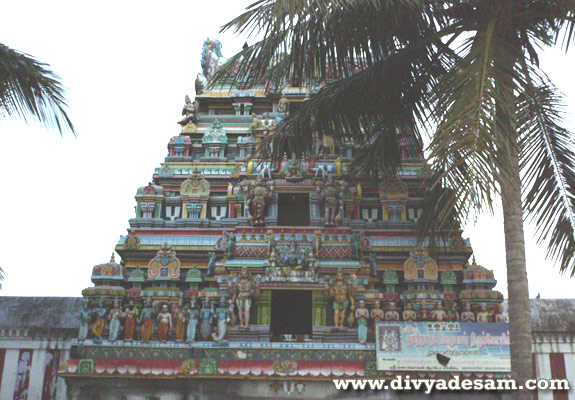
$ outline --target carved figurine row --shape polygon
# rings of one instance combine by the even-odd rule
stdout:
[[[82,341],[88,338],[91,323],[92,340],[97,343],[102,341],[106,325],[108,325],[108,340],[113,341],[119,340],[148,342],[153,340],[154,327],[157,327],[157,341],[166,342],[173,336],[176,342],[193,342],[199,339],[205,341],[212,340],[217,342],[224,339],[227,331],[227,326],[232,317],[233,307],[223,298],[217,303],[206,298],[202,302],[201,308],[196,300],[191,300],[189,305],[185,305],[182,299],[178,305],[172,305],[171,310],[167,304],[155,306],[149,298],[141,311],[131,302],[128,307],[122,309],[117,301],[110,310],[106,309],[101,300],[96,307],[90,309],[86,302],[80,312],[80,325],[78,338]]]
[[[224,340],[229,322],[235,325],[234,305],[237,309],[240,327],[244,329],[249,329],[252,298],[259,295],[259,279],[251,279],[248,269],[244,267],[236,278],[231,279],[229,283],[230,303],[222,297],[219,304],[207,298],[202,299],[202,306],[198,308],[198,302],[192,299],[188,305],[184,305],[183,299],[169,308],[168,304],[153,304],[149,298],[140,312],[132,301],[127,308],[122,309],[117,299],[108,311],[101,300],[96,307],[89,308],[88,302],[84,302],[80,315],[79,339],[84,340],[88,337],[89,325],[92,324],[91,332],[95,342],[100,342],[103,338],[105,327],[109,324],[108,339],[112,341],[119,340],[132,341],[138,339],[143,342],[151,341],[156,325],[158,341],[167,342],[173,331],[176,341],[183,342],[191,342],[196,341],[198,327],[201,339],[205,341],[212,339],[217,342]]]
[[[509,322],[507,314],[503,312],[503,306],[499,303],[493,311],[489,311],[486,305],[482,304],[478,312],[472,312],[470,303],[464,303],[463,310],[460,315],[455,304],[450,307],[446,311],[441,302],[437,302],[435,306],[432,310],[422,307],[416,312],[411,303],[407,303],[400,319],[400,313],[396,308],[395,302],[390,303],[387,311],[382,310],[380,301],[376,301],[372,309],[368,311],[364,300],[360,300],[358,306],[355,310],[355,318],[357,321],[357,326],[358,342],[363,344],[367,342],[368,321],[371,320],[374,327],[377,322],[384,321],[423,321],[446,322],[454,321],[469,322],[500,322],[505,323]]]

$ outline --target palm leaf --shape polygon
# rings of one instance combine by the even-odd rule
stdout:
[[[562,114],[564,107],[561,96],[551,82],[544,82],[528,88],[518,97],[518,124],[522,137],[522,172],[525,189],[524,201],[526,213],[536,224],[539,240],[548,243],[548,255],[560,261],[561,272],[569,271],[571,276],[575,275],[575,160],[573,134],[561,126],[563,121]]]
[[[26,121],[31,117],[36,119],[49,128],[55,128],[62,134],[66,132],[74,132],[74,127],[66,112],[67,105],[64,96],[65,91],[58,77],[49,69],[47,65],[36,60],[30,56],[0,44],[0,116],[18,116]]]

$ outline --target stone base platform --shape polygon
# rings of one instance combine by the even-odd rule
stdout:
[[[245,329],[239,326],[235,326],[227,328],[226,339],[232,342],[269,342],[270,338],[270,330],[269,326],[263,325],[250,325],[248,329]]]
[[[313,326],[313,342],[318,343],[352,343],[357,342],[357,329],[344,327],[342,328],[338,328],[326,326]]]

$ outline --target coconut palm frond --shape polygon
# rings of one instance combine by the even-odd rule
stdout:
[[[212,82],[220,81],[234,71],[234,79],[241,81],[251,80],[260,81],[269,76],[272,71],[285,78],[293,85],[327,82],[349,76],[362,69],[370,66],[411,43],[434,36],[434,25],[430,23],[429,12],[431,1],[412,0],[399,2],[385,1],[347,1],[333,2],[311,1],[272,1],[256,3],[265,10],[244,15],[226,25],[222,29],[256,27],[263,32],[264,38],[231,58],[213,78]],[[404,29],[407,24],[411,29]]]
[[[287,149],[282,145],[299,146],[298,153],[312,148],[312,132],[334,136],[339,139],[352,138],[356,144],[371,153],[378,150],[385,152],[391,149],[391,142],[387,145],[380,140],[383,133],[396,142],[403,138],[421,143],[417,124],[425,119],[424,109],[432,82],[444,72],[440,64],[424,48],[401,51],[347,78],[338,80],[327,85],[278,125],[274,134],[270,139],[274,144],[275,157],[280,157],[285,152],[294,149]],[[366,165],[374,161],[359,155]],[[383,145],[376,149],[377,144]]]
[[[518,98],[518,125],[522,140],[522,173],[525,190],[524,201],[526,214],[536,223],[539,240],[548,244],[548,256],[560,261],[560,268],[562,272],[570,271],[571,276],[575,275],[575,147],[574,134],[562,127],[564,104],[561,94],[549,81],[528,88]]]
[[[64,96],[65,90],[58,77],[49,69],[47,64],[41,63],[30,56],[0,44],[0,116],[17,116],[22,118],[26,121],[31,117],[36,119],[49,128],[55,128],[62,134],[66,132],[74,133],[74,127],[66,112],[67,106]]]

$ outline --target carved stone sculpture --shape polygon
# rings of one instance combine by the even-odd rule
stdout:
[[[417,319],[417,315],[416,311],[414,311],[411,303],[407,303],[405,307],[405,309],[402,314],[403,320],[404,321],[416,321]]]
[[[331,284],[326,282],[326,289],[328,292],[329,297],[333,298],[334,320],[334,324],[336,328],[342,328],[345,320],[346,314],[348,309],[354,310],[355,306],[355,295],[356,289],[355,285],[349,285],[346,280],[341,269],[339,269]]]
[[[92,310],[92,314],[94,315],[94,323],[92,329],[95,341],[100,341],[106,325],[106,321],[105,317],[107,312],[105,308],[102,300],[100,300],[97,307]]]
[[[461,321],[464,322],[475,322],[475,316],[473,312],[471,311],[471,307],[469,303],[466,302],[464,305],[464,310],[461,314]]]
[[[230,292],[233,296],[232,299],[236,305],[238,312],[241,327],[245,329],[249,329],[250,312],[252,301],[252,297],[257,297],[259,294],[259,283],[252,281],[251,277],[246,266],[244,267],[238,277],[238,281],[230,287]]]
[[[368,322],[369,316],[369,312],[365,306],[364,300],[360,300],[359,305],[355,311],[355,318],[357,321],[357,327],[358,341],[360,344],[364,344],[367,342]]]
[[[154,326],[154,317],[155,311],[153,307],[152,303],[150,299],[148,299],[144,307],[140,316],[140,320],[141,328],[140,338],[142,342],[146,342],[151,340]]]
[[[125,318],[121,309],[117,300],[116,300],[112,308],[109,313],[108,317],[109,321],[109,340],[114,341],[118,339],[119,333],[121,329],[121,319]]]
[[[216,325],[217,327],[217,332],[212,333],[212,338],[216,343],[224,339],[226,334],[227,329],[227,325],[230,319],[229,310],[228,306],[224,298],[222,298],[218,307],[215,311],[215,317],[217,321]]]
[[[85,340],[87,337],[89,324],[91,320],[91,310],[89,309],[88,302],[84,299],[80,313],[79,318],[80,322],[78,338],[80,340]]]
[[[389,303],[389,310],[385,312],[385,320],[388,321],[399,321],[400,319],[399,313],[396,309],[396,306],[394,302]]]
[[[174,307],[172,314],[172,320],[175,321],[175,341],[184,341],[185,337],[186,329],[186,311],[183,305],[183,299],[180,299],[179,304]]]
[[[444,310],[440,302],[437,302],[435,308],[432,313],[432,317],[433,321],[439,322],[443,322],[447,321],[448,317],[447,313]]]
[[[374,307],[370,312],[370,317],[373,322],[374,328],[377,323],[378,322],[383,321],[385,320],[385,316],[384,312],[381,308],[381,304],[379,300],[374,303]]]
[[[491,315],[489,311],[488,312],[487,307],[485,304],[481,304],[480,309],[481,310],[477,313],[476,320],[478,322],[490,322],[491,320]]]
[[[138,310],[132,302],[127,309],[126,307],[125,312],[124,310],[125,321],[124,336],[124,340],[133,340],[134,338],[138,315]]]
[[[278,111],[281,113],[287,113],[289,110],[289,102],[285,94],[283,94],[280,99],[278,105]]]
[[[186,311],[186,318],[187,322],[186,333],[186,341],[191,342],[195,341],[199,317],[199,312],[197,308],[196,304],[193,299],[190,303],[190,307]]]
[[[502,304],[498,304],[497,306],[497,310],[495,316],[495,322],[503,323],[507,323],[509,322],[509,318],[507,314],[508,313],[504,313]]]
[[[170,332],[172,328],[172,316],[168,309],[168,305],[163,305],[161,310],[157,317],[158,325],[158,339],[161,343],[167,341]]]
[[[325,226],[334,226],[341,223],[343,206],[343,183],[339,183],[334,180],[333,176],[329,176],[328,180],[323,180],[318,182],[316,189],[319,199],[323,201],[324,209]]]
[[[195,133],[196,128],[194,124],[198,121],[198,111],[199,105],[196,100],[193,103],[187,94],[185,98],[185,103],[183,108],[182,113],[183,118],[177,123],[182,126],[182,133]]]
[[[209,254],[210,258],[208,263],[207,276],[209,277],[213,277],[215,273],[215,267],[216,259],[217,257],[215,252],[210,252]]]
[[[266,202],[273,196],[273,185],[269,185],[259,176],[255,183],[252,183],[248,188],[245,193],[247,201],[248,221],[251,225],[258,226],[264,225],[265,221],[265,212]]]
[[[209,299],[204,299],[204,300],[202,309],[200,313],[200,334],[203,340],[205,341],[209,340],[212,330],[212,323],[214,311],[211,306]]]

